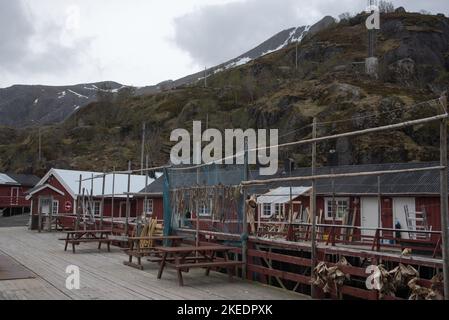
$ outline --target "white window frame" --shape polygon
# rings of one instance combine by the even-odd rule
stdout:
[[[333,221],[332,211],[328,209],[333,207],[332,206],[332,202],[334,199],[331,197],[327,198],[325,198],[325,205],[324,203],[325,209],[325,220],[329,221]],[[350,198],[345,198],[339,197],[341,198],[335,198],[335,205],[337,211],[338,213],[339,207],[339,202],[347,202],[347,207],[346,209],[348,213],[350,209]],[[335,221],[343,222],[343,217],[340,217],[336,216]]]
[[[52,205],[51,209],[52,215],[58,215],[59,213],[59,202],[58,200],[54,200],[52,201]]]
[[[279,203],[275,203],[275,214],[276,216],[281,215],[283,218],[284,216],[284,204]]]
[[[147,199],[143,201],[143,210],[144,214],[148,215],[152,215],[154,211],[154,203],[153,199]],[[150,204],[152,205],[149,205]]]
[[[94,216],[96,217],[100,217],[101,215],[101,201],[93,201],[93,208],[91,208],[93,211]],[[96,209],[98,209],[98,213],[97,214]]]
[[[261,216],[264,218],[271,218],[273,215],[273,205],[270,203],[263,203],[262,205],[262,209]],[[268,215],[266,212],[269,211],[269,213]],[[269,210],[268,209],[269,207]]]
[[[198,213],[199,217],[211,217],[212,215],[212,199],[209,199],[209,204],[207,207],[205,204],[201,203],[199,204]]]
[[[13,205],[18,205],[19,201],[20,189],[19,187],[12,187],[11,190],[10,204]]]

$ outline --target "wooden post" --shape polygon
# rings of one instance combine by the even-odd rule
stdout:
[[[38,201],[38,232],[41,233],[42,229],[42,215],[41,200],[39,196]]]
[[[128,164],[128,183],[127,188],[126,207],[126,215],[125,230],[125,234],[127,237],[129,230],[129,226],[130,208],[130,194],[131,174],[131,161],[129,161]]]
[[[111,230],[115,229],[114,228],[114,218],[115,212],[114,208],[115,202],[114,204],[115,196],[115,166],[113,169],[112,185],[112,189],[111,206]]]
[[[79,184],[77,200],[76,217],[75,230],[77,231],[79,230],[81,215],[81,200],[82,184],[82,180],[83,178],[81,174],[79,177]]]
[[[381,185],[381,176],[378,176],[377,180],[378,184],[378,228],[380,229],[382,226],[382,222],[381,218],[382,212],[382,202]]]
[[[245,279],[247,278],[247,258],[248,242],[247,244],[248,236],[248,225],[246,211],[246,202],[247,194],[245,188],[243,192],[242,219],[242,263],[243,263],[242,268],[242,278]],[[248,140],[249,139],[245,138],[244,147],[244,174],[243,178],[245,182],[248,178]]]
[[[197,248],[200,244],[199,224],[200,222],[199,216],[200,208],[199,201],[197,198],[195,202],[196,206],[196,237],[195,235],[196,244]],[[196,182],[198,189],[200,185],[200,168],[197,168],[196,171]],[[199,255],[198,251],[196,254],[196,257],[200,256]]]
[[[449,228],[448,203],[448,161],[447,154],[448,150],[447,146],[448,140],[447,136],[448,132],[447,130],[448,122],[447,118],[440,121],[440,156],[441,166],[445,168],[440,171],[441,213],[443,256],[444,289],[445,300],[449,300],[449,233],[448,226]],[[447,113],[447,97],[443,96],[440,101]]]
[[[148,192],[147,187],[148,189],[149,172],[147,171],[145,171],[145,193],[143,209],[142,217],[144,221],[145,225],[147,220],[146,214],[147,214],[145,207],[147,204],[148,199],[147,194]],[[146,158],[146,167],[148,170],[149,164],[149,156],[147,153]]]
[[[104,206],[105,200],[104,202],[105,192],[105,186],[106,174],[103,174],[102,183],[102,193],[100,213],[100,230],[103,230],[103,226],[104,212]]]
[[[312,179],[312,187],[310,203],[312,220],[312,237],[311,242],[312,240],[311,247],[311,276],[313,273],[314,268],[315,270],[317,260],[316,243],[316,236],[317,238],[316,229],[316,179]],[[315,141],[312,145],[312,175],[316,175],[316,162],[317,144]],[[317,120],[315,117],[313,120],[313,139],[317,138]],[[316,289],[314,285],[311,285],[311,297],[314,298],[316,297]]]

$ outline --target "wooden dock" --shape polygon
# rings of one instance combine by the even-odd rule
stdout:
[[[64,244],[57,240],[62,235],[57,233],[36,233],[23,227],[0,229],[0,253],[9,256],[35,274],[35,279],[29,279],[0,281],[0,300],[9,299],[19,299],[84,300],[88,299],[147,300],[169,300],[173,299],[192,300],[229,300],[233,299],[250,300],[301,300],[310,299],[309,297],[252,282],[248,282],[237,279],[230,283],[227,275],[212,272],[210,277],[206,277],[203,270],[193,270],[185,275],[186,287],[178,287],[176,271],[172,270],[167,270],[162,280],[157,280],[158,264],[148,263],[144,272],[122,265],[127,256],[118,248],[112,248],[112,252],[98,251],[95,244],[86,244],[75,254],[64,252]],[[67,276],[65,272],[68,265],[74,265],[80,267],[80,282],[81,288],[77,290],[67,290],[65,284]]]

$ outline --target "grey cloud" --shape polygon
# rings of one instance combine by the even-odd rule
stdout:
[[[175,35],[173,40],[176,45],[190,55],[198,66],[212,66],[236,57],[257,45],[283,29],[314,23],[326,15],[331,15],[335,17],[344,12],[356,13],[362,11],[366,4],[366,0],[245,0],[238,2],[233,2],[222,5],[213,5],[202,7],[188,14],[175,19]],[[408,10],[417,11],[424,9],[433,12],[448,12],[449,0],[436,0],[423,2],[419,0],[395,0],[395,6],[404,5]]]
[[[0,73],[19,74],[53,74],[66,71],[78,65],[81,61],[84,44],[75,42],[71,46],[63,45],[60,41],[60,36],[62,31],[62,27],[53,22],[47,21],[37,31],[34,20],[27,8],[22,0],[0,0]],[[39,46],[40,50],[33,50],[35,45]]]
[[[222,62],[227,59],[231,59],[256,45],[273,32],[298,24],[298,1],[290,0],[250,0],[242,2],[235,2],[223,5],[216,5],[201,7],[193,12],[175,19],[175,33],[174,42],[182,49],[189,53],[194,60],[199,64],[210,66]]]

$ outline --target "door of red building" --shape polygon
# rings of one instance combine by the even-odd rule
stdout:
[[[19,203],[19,188],[17,187],[12,187],[11,190],[10,204],[14,206],[15,205],[17,206]]]
[[[382,216],[381,214],[382,222],[382,228],[386,228],[393,229],[393,199],[391,198],[383,198],[382,201],[382,212],[381,210]],[[390,232],[383,232],[384,237],[385,236],[392,237],[394,233]]]

